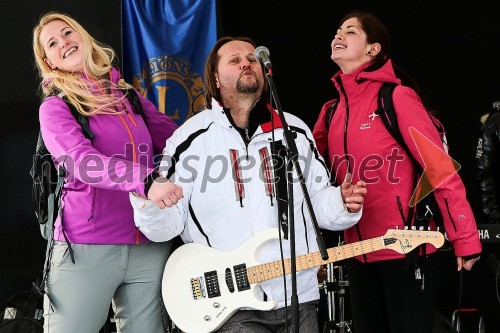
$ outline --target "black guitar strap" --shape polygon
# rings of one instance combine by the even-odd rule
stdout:
[[[288,196],[286,172],[286,159],[287,151],[281,140],[275,142],[271,144],[271,150],[273,158],[273,170],[275,181],[276,194],[278,205],[278,216],[279,224],[281,225],[285,240],[288,239]]]

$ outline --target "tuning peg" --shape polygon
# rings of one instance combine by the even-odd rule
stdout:
[[[399,226],[396,226],[396,230],[399,230]]]
[[[423,231],[424,229],[423,225],[422,227],[421,225],[419,228],[419,231]]]
[[[404,230],[408,230],[408,226],[405,225],[404,228]]]
[[[431,227],[430,226],[426,228],[428,229],[426,230],[431,231]]]
[[[411,230],[416,230],[416,226],[411,226]]]

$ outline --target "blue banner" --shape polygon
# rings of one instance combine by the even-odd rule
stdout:
[[[203,72],[205,61],[217,38],[215,0],[122,0],[122,22],[123,70],[126,81],[132,84],[141,94],[154,103],[161,112],[165,113],[179,125],[192,115],[204,109],[206,105],[204,94]]]

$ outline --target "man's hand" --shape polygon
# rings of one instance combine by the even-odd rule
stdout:
[[[364,196],[367,192],[366,183],[362,181],[358,181],[354,186],[352,183],[352,173],[347,173],[345,178],[341,186],[341,192],[342,198],[347,209],[351,213],[356,213],[360,211],[362,207],[364,199]]]
[[[164,209],[166,207],[171,207],[176,204],[183,196],[182,187],[176,184],[171,182],[167,179],[163,177],[157,177],[154,181],[150,188],[148,192],[148,198],[156,204],[160,209]]]

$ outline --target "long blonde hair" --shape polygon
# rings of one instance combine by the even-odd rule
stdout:
[[[38,23],[33,30],[33,50],[39,76],[41,80],[41,92],[43,97],[58,94],[62,92],[81,114],[89,116],[95,114],[106,114],[117,111],[111,107],[121,101],[125,96],[120,97],[115,94],[107,94],[96,93],[96,81],[102,87],[107,87],[112,90],[132,87],[121,79],[117,86],[107,78],[112,67],[112,62],[116,56],[113,49],[98,42],[75,20],[67,14],[56,12],[49,12],[41,17]],[[46,25],[55,20],[63,21],[80,34],[83,42],[83,72],[69,72],[58,69],[53,69],[43,60],[47,57],[40,39],[41,32]],[[95,78],[93,83],[89,78]]]

